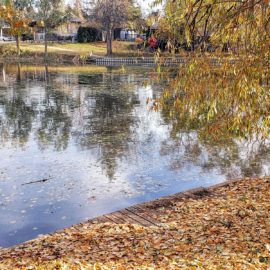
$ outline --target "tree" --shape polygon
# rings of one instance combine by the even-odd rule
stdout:
[[[130,10],[129,19],[127,23],[128,27],[134,30],[142,30],[144,27],[145,29],[146,24],[145,20],[143,18],[142,13],[141,6],[137,4],[137,2],[133,0],[130,0]]]
[[[112,47],[113,33],[115,28],[123,26],[123,24],[127,22],[130,16],[131,1],[127,0],[113,0],[115,1],[107,0],[97,0],[97,1],[94,6],[92,13],[98,23],[103,27],[106,32],[107,44],[107,56],[112,55]]]
[[[55,28],[65,22],[69,19],[70,14],[65,12],[65,11],[62,0],[38,0],[36,3],[37,11],[38,9],[37,15],[37,19],[42,22],[43,28],[44,26],[45,38],[45,59],[49,58],[48,57],[48,34],[50,30]]]
[[[230,140],[234,138],[250,139],[255,138],[259,140],[269,138],[270,132],[270,114],[268,109],[270,105],[269,87],[270,75],[269,70],[270,62],[269,37],[270,23],[270,0],[232,0],[228,1],[208,0],[168,0],[166,7],[166,17],[162,19],[166,22],[160,26],[167,31],[169,37],[180,43],[185,42],[191,50],[190,58],[186,59],[187,63],[184,67],[179,67],[178,77],[170,81],[170,84],[157,104],[162,108],[162,112],[165,119],[172,122],[173,129],[172,133],[176,133],[180,130],[197,130],[200,139],[211,143],[215,141]],[[206,42],[217,49],[211,53],[211,58],[205,51]],[[224,43],[230,48],[229,54],[224,55]]]
[[[76,14],[79,18],[83,18],[82,7],[82,5],[81,0],[75,0],[75,8]]]
[[[166,0],[164,22],[167,27],[166,31],[179,42],[183,43],[183,39],[190,47],[193,52],[197,47],[201,49],[207,42],[219,46],[229,43],[231,48],[238,51],[243,49],[247,52],[252,52],[260,50],[260,46],[269,39],[269,25],[270,21],[269,16],[269,0],[244,0],[240,1],[236,0],[229,1],[209,0]],[[160,3],[161,1],[155,1]]]
[[[32,6],[32,2],[31,0],[15,1],[3,1],[2,5],[0,7],[0,15],[9,26],[10,28],[10,34],[15,37],[16,43],[17,53],[19,57],[20,55],[20,41],[22,34],[26,32],[29,29],[28,24],[30,22],[30,18],[29,13],[28,13]]]

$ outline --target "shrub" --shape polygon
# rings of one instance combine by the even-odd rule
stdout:
[[[29,41],[27,40],[33,41],[34,40],[34,36],[33,33],[25,33],[27,34],[23,34],[22,37],[22,41]]]
[[[81,43],[93,42],[97,41],[101,41],[102,39],[102,32],[99,30],[95,28],[91,27],[79,27],[78,32],[78,42]]]

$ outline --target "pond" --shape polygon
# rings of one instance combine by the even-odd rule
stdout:
[[[234,140],[233,142],[214,145],[205,144],[199,140],[196,130],[182,132],[176,137],[171,136],[171,126],[163,119],[162,114],[151,109],[147,102],[148,98],[157,98],[164,89],[163,83],[157,84],[153,78],[156,74],[151,68],[139,69],[129,68],[125,70],[101,67],[46,67],[0,64],[0,246],[8,247],[34,238],[39,235],[51,232],[132,205],[201,186],[207,187],[228,179],[246,176],[261,176],[269,174],[270,150],[268,144],[255,141]]]

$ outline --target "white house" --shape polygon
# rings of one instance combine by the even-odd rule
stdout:
[[[1,21],[0,24],[0,40],[5,34],[7,35],[8,33],[9,28],[10,30],[10,26],[3,21]]]

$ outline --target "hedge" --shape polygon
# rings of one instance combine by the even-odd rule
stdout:
[[[78,32],[78,42],[83,43],[93,42],[98,41],[102,41],[102,31],[97,29],[98,28],[88,27],[79,27]]]

